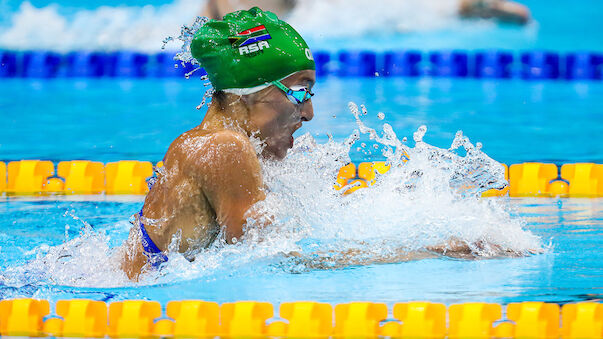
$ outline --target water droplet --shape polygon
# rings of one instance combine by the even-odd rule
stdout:
[[[362,104],[361,107],[362,115],[367,115],[368,112],[366,107],[364,107],[366,106]]]
[[[416,142],[422,142],[422,140],[427,130],[427,128],[425,125],[421,125],[413,135],[413,140]]]
[[[163,40],[163,49],[167,43],[178,40],[178,41],[182,42],[179,52],[175,54],[174,60],[179,61],[183,68],[186,68],[187,64],[191,64],[194,66],[198,66],[193,72],[200,68],[200,66],[197,60],[192,57],[190,46],[192,42],[197,31],[206,24],[210,19],[206,17],[196,17],[192,25],[188,26],[184,25],[182,26],[180,31],[180,35],[176,37],[168,37]],[[191,71],[188,75],[189,77],[192,73]],[[173,67],[178,68],[177,64]],[[188,79],[188,77],[184,76]]]
[[[192,74],[198,70],[202,68],[200,67],[198,67],[189,72],[185,74],[185,78],[188,79],[189,79]]]
[[[201,102],[197,107],[197,109],[199,109],[207,103],[209,104],[208,99],[212,99],[211,98],[215,92],[215,90],[214,89],[210,87],[204,94],[204,95]]]

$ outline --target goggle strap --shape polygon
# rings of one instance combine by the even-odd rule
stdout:
[[[287,92],[292,90],[290,89],[281,83],[280,81],[276,80],[271,83],[281,90],[288,94],[289,93]]]

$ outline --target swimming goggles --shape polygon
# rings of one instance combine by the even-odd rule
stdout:
[[[314,95],[309,88],[302,88],[298,90],[294,90],[284,85],[278,80],[271,83],[274,85],[285,93],[290,101],[295,104],[301,104],[305,102],[311,98]]]

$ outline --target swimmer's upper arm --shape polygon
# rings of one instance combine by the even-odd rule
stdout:
[[[243,228],[245,223],[246,213],[255,203],[265,198],[261,168],[255,150],[246,136],[230,131],[220,131],[213,135],[199,155],[200,160],[199,173],[203,192],[216,213],[216,218],[220,226],[224,228],[227,242],[232,242],[233,238],[240,238],[243,234]]]

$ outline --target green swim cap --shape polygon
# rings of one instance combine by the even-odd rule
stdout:
[[[315,70],[315,64],[308,46],[301,36],[288,24],[280,19],[273,13],[255,7],[248,10],[238,11],[225,15],[222,21],[210,20],[195,33],[191,46],[192,55],[206,71],[215,90],[228,90],[240,94],[249,94],[268,86],[270,82],[281,79],[293,73],[303,70]]]

